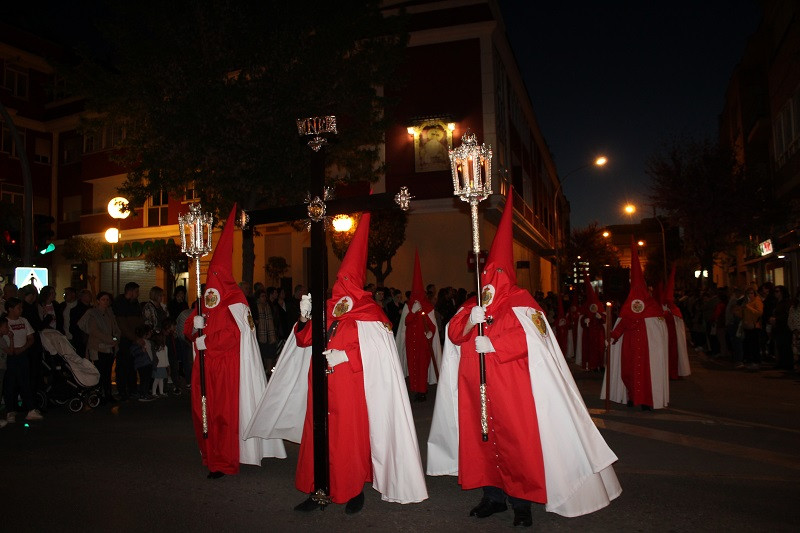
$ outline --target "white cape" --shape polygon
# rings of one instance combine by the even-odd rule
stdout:
[[[673,314],[675,322],[678,353],[678,376],[687,376],[691,374],[691,368],[689,360],[685,323],[682,317]]]
[[[256,409],[259,399],[263,396],[267,382],[254,329],[251,329],[249,317],[250,311],[249,306],[238,302],[228,307],[236,321],[240,331],[239,397],[239,440],[240,463],[260,466],[262,458],[266,457],[287,458],[282,439],[266,439],[258,438],[245,440],[246,424],[251,418]]]
[[[404,376],[409,376],[408,370],[406,347],[406,330],[405,321],[409,311],[408,305],[405,304],[402,311],[397,333],[395,339],[400,362]],[[432,341],[433,356],[428,369],[428,384],[437,384],[436,369],[441,369],[442,359],[442,349],[436,320],[433,319],[434,327]]]
[[[669,402],[668,344],[668,335],[664,319],[660,317],[645,318],[648,341],[651,381],[654,409],[665,408]],[[621,352],[624,334],[611,346],[610,355],[610,365],[607,365],[605,372],[611,374],[604,377],[601,389],[600,399],[606,399],[606,381],[610,383],[609,401],[626,404],[629,398],[628,392],[621,378]],[[615,326],[619,323],[620,319],[616,320]]]
[[[547,496],[546,510],[568,517],[583,515],[607,506],[622,490],[611,465],[618,459],[607,445],[591,419],[549,324],[546,335],[542,336],[529,318],[531,308],[517,307],[513,309],[526,334],[528,349],[528,366],[535,403],[545,469]],[[452,344],[447,336],[428,447],[428,461],[427,474],[432,475],[458,475],[458,368],[461,348]]]
[[[428,498],[412,413],[392,334],[380,322],[365,322],[357,321],[357,325],[364,377],[364,384],[368,415],[373,472],[373,487],[381,494],[384,501],[403,503],[416,503]],[[307,406],[308,374],[311,357],[311,347],[303,348],[297,346],[293,334],[285,345],[266,390],[245,432],[245,437],[284,438],[300,443]]]

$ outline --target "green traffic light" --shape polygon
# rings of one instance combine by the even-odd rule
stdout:
[[[54,243],[49,243],[45,248],[39,251],[40,255],[44,255],[51,252],[55,250],[55,247]]]

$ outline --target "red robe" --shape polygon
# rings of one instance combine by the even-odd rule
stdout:
[[[584,316],[583,341],[582,356],[584,367],[589,370],[596,370],[603,365],[605,341],[604,321],[605,319],[604,314],[600,314],[601,318],[597,318],[594,314],[588,312]],[[588,320],[588,326],[585,325]]]
[[[622,318],[611,333],[611,336],[615,341],[624,335],[622,342],[620,370],[622,380],[627,390],[629,399],[635,405],[642,405],[653,406],[653,399],[650,366],[649,344],[645,321],[644,317],[635,319],[627,318]]]
[[[327,378],[328,404],[330,495],[333,503],[345,503],[362,492],[364,484],[372,481],[373,477],[371,458],[368,415],[364,387],[364,378],[356,320],[389,322],[369,295],[355,301],[353,309],[335,319],[331,313],[332,304],[329,300],[327,322],[329,328],[338,320],[335,332],[328,340],[327,348],[345,351],[349,360],[336,366]],[[313,405],[311,379],[313,368],[313,361],[309,371],[308,401],[296,473],[296,489],[309,494],[314,492]],[[295,330],[298,347],[309,347],[312,343],[312,325],[310,320],[300,331]]]
[[[240,330],[228,306],[239,301],[234,298],[225,298],[215,307],[213,320],[209,319],[203,333],[206,337],[205,364],[205,380],[207,404],[208,438],[204,438],[202,432],[202,412],[199,361],[195,361],[195,369],[192,373],[191,399],[193,424],[203,463],[211,472],[218,471],[227,474],[237,474],[240,468],[239,441],[239,399]],[[193,332],[194,311],[184,325],[184,334],[187,339],[195,340],[196,336]]]
[[[491,324],[484,324],[484,334],[490,337],[496,352],[485,354],[489,427],[489,442],[482,442],[480,425],[479,364],[474,340],[478,333],[477,325],[464,336],[463,332],[474,303],[466,304],[450,321],[448,330],[450,340],[461,347],[461,357],[458,372],[459,456],[459,483],[464,490],[487,486],[499,487],[513,497],[544,503],[547,499],[544,465],[534,398],[532,394],[527,358],[528,354],[526,336],[512,309],[515,305],[541,309],[528,292],[513,286],[504,302],[494,302],[487,310],[487,315],[491,315]]]
[[[406,355],[408,368],[410,391],[417,393],[426,393],[428,388],[428,371],[433,354],[432,339],[427,338],[426,333],[435,331],[435,325],[430,315],[421,310],[413,314],[410,310],[405,319],[406,332]]]

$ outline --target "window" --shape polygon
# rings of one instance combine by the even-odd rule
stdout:
[[[52,97],[53,101],[61,100],[71,96],[66,79],[62,76],[56,75],[53,80],[52,93]]]
[[[50,164],[51,158],[52,142],[48,139],[36,138],[35,141],[34,162],[45,164]]]
[[[80,161],[81,151],[83,140],[80,136],[73,136],[71,137],[65,137],[62,139],[63,153],[63,164],[75,163]]]
[[[187,187],[184,194],[183,201],[186,202],[192,202],[199,199],[199,192],[195,189],[194,182],[191,182]]]
[[[19,158],[17,147],[10,129],[4,124],[0,130],[0,152],[7,153],[16,158]],[[26,130],[23,128],[16,128],[24,148],[26,145]]]
[[[797,150],[800,145],[800,88],[795,93],[793,97],[788,100],[778,113],[773,122],[773,138],[775,159],[778,168],[782,167]]]
[[[99,130],[93,130],[84,132],[83,149],[83,153],[92,153],[110,149],[121,145],[125,135],[125,129],[121,126],[116,125],[114,126],[106,126]]]
[[[165,191],[161,191],[148,200],[147,215],[146,226],[149,227],[164,225],[168,224],[168,195]]]
[[[28,75],[27,70],[16,67],[6,67],[4,71],[3,82],[3,87],[11,92],[13,96],[24,99],[28,99]]]

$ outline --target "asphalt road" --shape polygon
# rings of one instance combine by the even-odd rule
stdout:
[[[265,459],[261,467],[243,466],[241,474],[210,481],[200,461],[191,426],[188,395],[146,403],[130,402],[74,414],[59,406],[49,409],[43,421],[26,424],[21,421],[0,430],[0,471],[4,485],[0,495],[0,530],[12,532],[42,531],[147,532],[294,531],[504,531],[512,529],[512,510],[480,520],[468,517],[468,510],[480,500],[480,491],[461,491],[454,477],[426,477],[430,498],[421,504],[401,505],[382,502],[378,493],[367,485],[365,510],[354,516],[346,515],[341,504],[307,514],[291,510],[306,497],[294,488],[293,478],[298,446],[287,442],[287,460]],[[620,459],[614,466],[624,491],[609,507],[587,516],[568,519],[544,511],[544,506],[533,504],[534,531],[631,532],[798,531],[800,520],[800,375],[774,371],[746,373],[701,355],[692,357],[693,375],[672,384],[670,409],[646,412],[614,404],[608,413],[599,397],[601,373],[574,372],[583,396],[605,439]],[[421,444],[426,442],[435,396],[432,392],[427,402],[412,404]]]

